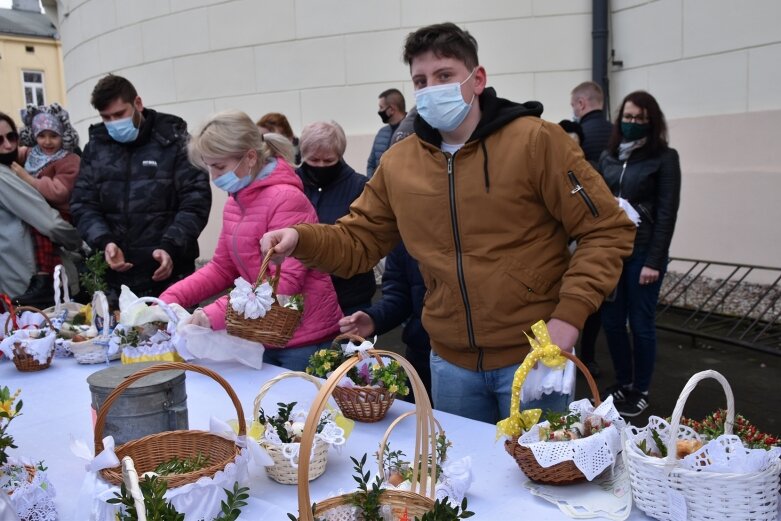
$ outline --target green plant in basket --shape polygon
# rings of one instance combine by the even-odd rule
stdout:
[[[308,366],[306,368],[306,373],[312,375],[322,378],[327,378],[330,373],[343,363],[345,356],[341,349],[336,349],[328,348],[318,350],[310,357]]]
[[[371,370],[372,378],[372,384],[377,384],[381,385],[390,391],[401,396],[406,396],[409,392],[407,376],[405,369],[395,360],[392,360],[383,366],[379,364],[373,365]]]
[[[357,386],[364,386],[379,385],[400,396],[405,396],[409,393],[408,378],[405,370],[395,359],[382,366],[369,358],[349,370],[346,376]],[[322,378],[326,378],[340,365],[348,358],[341,348],[333,348],[322,349],[316,352],[310,357],[309,364],[306,369],[306,373]]]
[[[383,451],[384,456],[383,461],[383,467],[386,473],[388,482],[393,485],[397,486],[407,480],[411,480],[413,476],[413,470],[411,464],[406,458],[406,454],[400,450],[390,451],[390,444],[386,444]],[[452,445],[443,432],[436,435],[436,468],[438,477],[443,475],[442,465],[447,457],[447,451]],[[428,471],[423,473],[422,468],[419,468],[419,475],[430,475],[432,456],[429,455]]]
[[[22,400],[16,401],[22,390],[18,390],[12,394],[8,386],[0,387],[0,465],[6,464],[8,460],[7,450],[16,448],[13,437],[7,432],[10,422],[15,418],[21,415],[21,411],[23,404]]]
[[[286,403],[277,403],[278,411],[276,416],[267,416],[262,408],[259,411],[258,419],[260,424],[264,425],[267,428],[272,428],[278,435],[282,443],[300,443],[303,432],[304,422],[294,422],[291,418],[291,414],[297,402]],[[317,425],[316,432],[320,433],[328,422],[328,418],[323,417]]]
[[[105,281],[105,276],[109,267],[105,259],[104,251],[96,251],[84,260],[86,271],[79,275],[79,279],[80,283],[87,292],[92,295],[97,291],[107,291],[108,287]]]

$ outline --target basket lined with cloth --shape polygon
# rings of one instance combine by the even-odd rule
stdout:
[[[88,329],[82,336],[87,338],[81,341],[74,339],[67,341],[67,349],[71,352],[78,363],[83,364],[98,364],[120,359],[121,354],[120,350],[109,354],[110,322],[110,315],[108,301],[103,291],[96,291],[93,295],[91,307],[91,323]],[[102,326],[100,330],[98,324]]]
[[[322,386],[320,380],[303,372],[290,371],[282,373],[268,381],[262,386],[254,402],[254,422],[262,425],[263,430],[259,442],[273,460],[275,465],[266,467],[267,475],[276,482],[284,484],[297,484],[300,447],[300,438],[308,411],[302,407],[291,407],[292,411],[289,411],[289,420],[285,425],[276,427],[262,420],[271,416],[266,413],[261,416],[262,402],[271,388],[280,381],[291,378],[300,378],[312,383],[318,392]],[[315,479],[324,473],[327,464],[329,445],[340,446],[346,442],[345,430],[337,425],[335,412],[331,409],[323,411],[315,436],[314,447],[311,456],[309,475],[309,480]],[[297,441],[287,442],[282,441],[278,428],[285,429],[285,436]]]
[[[11,311],[6,319],[4,327],[5,337],[0,344],[0,351],[13,360],[16,367],[20,372],[33,372],[46,369],[50,366],[55,350],[56,329],[47,315],[39,309],[29,306],[23,306],[16,308],[11,307]],[[39,315],[43,318],[40,326],[32,324],[20,328],[16,315],[25,311],[29,311]],[[8,328],[13,324],[13,329]]]
[[[275,250],[271,248],[265,256],[259,270],[255,283],[251,284],[242,278],[235,279],[236,288],[231,291],[226,308],[226,329],[229,334],[274,347],[284,347],[291,339],[301,320],[302,312],[300,303],[291,298],[288,302],[280,303],[281,296],[277,294],[283,266],[278,265],[274,276],[270,276],[270,262]]]
[[[160,477],[166,482],[169,489],[192,483],[204,477],[213,477],[236,459],[241,451],[240,442],[246,435],[246,423],[241,403],[229,383],[215,372],[204,367],[185,363],[168,362],[153,365],[135,372],[128,377],[109,394],[98,411],[94,435],[95,454],[100,454],[105,448],[103,435],[108,413],[114,403],[128,387],[145,376],[162,371],[171,370],[182,370],[195,372],[208,376],[217,382],[227,393],[236,411],[238,420],[239,437],[235,440],[228,439],[211,432],[195,430],[180,430],[163,432],[142,437],[116,447],[114,451],[118,461],[125,456],[131,457],[134,461],[139,473],[153,472],[160,465],[171,461],[175,458],[179,460],[198,458],[205,458],[206,464],[199,469]],[[119,485],[122,480],[122,468],[118,466],[100,469],[100,475],[109,483]]]
[[[551,342],[544,322],[540,321],[531,326],[536,338],[529,338],[532,349],[516,372],[513,380],[510,417],[497,424],[497,437],[506,436],[505,448],[528,478],[536,482],[553,485],[566,485],[592,480],[615,462],[621,448],[621,430],[625,425],[610,398],[602,405],[595,381],[586,367],[575,355],[561,350]],[[572,431],[564,430],[565,436],[554,436],[549,422],[540,422],[541,410],[520,411],[520,394],[526,376],[536,363],[544,363],[551,367],[562,366],[569,359],[585,375],[596,408],[587,400],[575,401],[569,406],[572,423]]]
[[[115,355],[121,351],[121,359],[123,364],[148,361],[163,362],[179,362],[183,360],[176,350],[174,337],[178,320],[177,315],[167,303],[155,297],[142,297],[136,299],[122,311],[122,318],[120,322],[114,329],[109,339],[109,355]],[[122,323],[126,314],[134,314],[139,315],[147,308],[146,303],[156,304],[157,308],[148,308],[152,310],[161,309],[168,319],[168,323],[158,322],[149,322],[142,325],[130,326]],[[133,309],[142,306],[144,310]]]
[[[770,450],[746,448],[738,437],[733,435],[735,412],[734,398],[730,385],[724,376],[712,369],[693,375],[681,391],[669,423],[652,415],[646,428],[626,427],[624,439],[624,457],[629,472],[634,503],[649,516],[662,521],[734,519],[758,521],[777,521],[779,478],[781,472],[781,449],[776,447]],[[690,428],[681,425],[683,409],[690,394],[700,381],[713,378],[721,385],[727,399],[727,414],[723,434],[714,440],[706,440]],[[679,450],[696,442],[693,453],[684,456]]]
[[[420,379],[411,364],[399,355],[388,351],[370,350],[367,355],[387,357],[395,360],[403,367],[407,374],[416,397],[416,430],[410,491],[384,489],[379,498],[381,508],[401,513],[406,512],[409,519],[425,514],[434,507],[435,485],[437,478],[436,465],[422,465],[437,453],[435,435],[437,428],[428,396]],[[300,521],[314,521],[316,515],[318,519],[349,521],[357,521],[362,515],[352,503],[354,492],[319,501],[313,508],[307,478],[309,471],[309,455],[312,450],[319,419],[328,399],[343,377],[361,360],[357,357],[351,357],[339,366],[327,380],[317,395],[305,423],[300,452],[298,498]],[[382,465],[381,457],[377,464]]]

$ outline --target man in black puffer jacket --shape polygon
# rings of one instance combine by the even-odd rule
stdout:
[[[110,269],[107,275],[111,301],[116,299],[121,285],[126,285],[139,296],[158,295],[168,286],[194,271],[194,262],[199,253],[197,239],[207,222],[211,204],[211,191],[207,174],[191,165],[187,156],[188,126],[181,118],[145,108],[133,85],[127,79],[110,74],[99,81],[92,93],[91,101],[104,122],[90,126],[89,139],[82,157],[80,171],[72,196],[70,207],[76,225],[83,238],[94,249],[103,250]]]

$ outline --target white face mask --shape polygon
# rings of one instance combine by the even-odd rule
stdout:
[[[432,86],[421,89],[415,92],[417,110],[421,117],[433,128],[447,132],[453,131],[463,122],[470,110],[474,99],[474,94],[469,103],[465,102],[461,93],[460,87],[470,79],[475,72],[476,67],[462,83],[458,82]]]

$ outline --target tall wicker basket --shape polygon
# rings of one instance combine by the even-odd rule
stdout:
[[[43,363],[39,362],[36,358],[27,352],[24,346],[21,342],[15,342],[13,350],[14,354],[13,361],[17,369],[21,372],[34,372],[46,369],[50,366],[55,351],[53,342],[47,360]],[[16,313],[27,311],[31,311],[41,314],[50,331],[56,331],[56,329],[46,314],[40,309],[30,306],[21,306],[14,309],[9,300],[5,305],[10,306],[9,316],[5,322],[4,331],[7,336],[10,333],[9,326],[12,322],[16,326]]]
[[[273,304],[264,316],[256,319],[248,319],[233,310],[229,300],[226,310],[226,329],[229,334],[274,347],[284,347],[292,337],[300,321],[302,312],[294,309],[282,307],[277,301],[277,290],[281,275],[282,268],[280,263],[274,277],[267,277],[272,287]],[[267,253],[259,270],[253,289],[260,285],[267,274],[274,250],[272,247]]]
[[[527,477],[533,481],[551,485],[570,485],[588,480],[572,460],[564,461],[546,468],[539,464],[530,448],[518,444],[518,436],[505,441],[505,449],[516,461],[518,465]],[[561,351],[562,355],[574,362],[576,366],[585,376],[590,390],[592,394],[595,407],[601,403],[596,382],[585,365],[574,355],[565,351]]]
[[[399,355],[387,351],[369,350],[368,354],[393,358],[399,362],[406,371],[416,398],[416,419],[417,423],[414,452],[412,487],[411,491],[386,490],[382,495],[380,501],[382,505],[388,505],[393,509],[406,510],[410,519],[424,514],[433,508],[435,495],[436,465],[429,467],[421,462],[427,462],[430,454],[434,458],[436,454],[436,442],[435,435],[437,425],[433,415],[429,398],[419,377],[409,362]],[[314,516],[322,516],[333,509],[349,506],[352,494],[345,494],[318,502],[313,514],[307,477],[309,470],[309,454],[311,453],[316,427],[327,400],[341,379],[353,367],[359,362],[358,357],[351,357],[338,367],[321,388],[309,412],[305,426],[300,452],[298,499],[300,521],[314,521]],[[426,474],[420,474],[424,468],[428,469]]]
[[[140,475],[155,469],[158,465],[174,458],[191,458],[200,454],[207,456],[209,464],[204,468],[191,472],[162,477],[166,481],[169,489],[192,483],[203,477],[210,477],[222,470],[237,457],[241,450],[235,442],[209,432],[193,430],[179,430],[152,434],[116,447],[115,452],[119,460],[126,456],[132,458]],[[128,387],[145,376],[158,372],[169,370],[183,370],[201,373],[215,380],[228,394],[236,410],[240,436],[246,436],[246,423],[241,403],[228,382],[214,372],[204,367],[180,362],[167,362],[153,365],[137,371],[129,376],[109,394],[98,412],[94,436],[95,454],[99,454],[104,448],[102,440],[106,420],[111,406]],[[122,468],[119,466],[99,471],[103,478],[111,484],[119,485],[122,480]]]
[[[267,452],[275,464],[266,468],[268,476],[275,481],[282,484],[298,484],[298,470],[283,453],[283,446],[272,443],[261,439],[260,443]],[[319,392],[322,385],[319,379],[303,372],[290,371],[281,374],[266,382],[260,389],[255,399],[253,412],[255,421],[259,422],[259,413],[263,399],[271,388],[277,383],[287,378],[301,378],[312,383]],[[318,443],[310,465],[309,480],[315,479],[324,473],[327,463],[329,445],[325,443]]]

